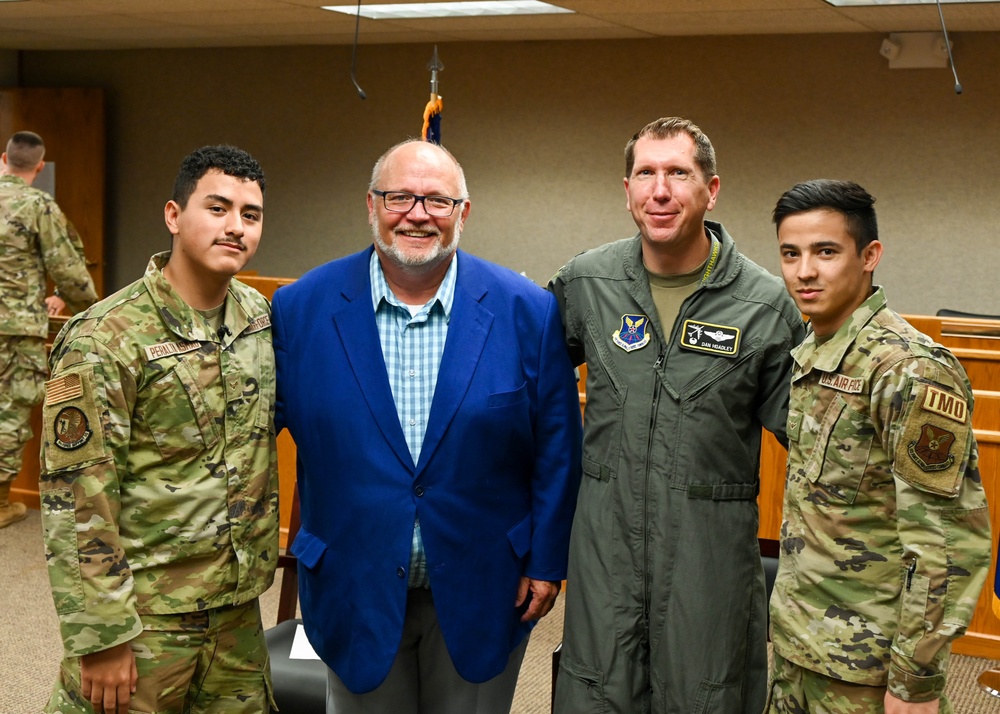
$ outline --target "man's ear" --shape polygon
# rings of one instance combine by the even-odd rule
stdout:
[[[178,235],[179,231],[178,219],[183,210],[175,200],[171,200],[166,203],[164,210],[164,217],[166,226],[172,235]]]
[[[882,256],[883,248],[881,242],[876,240],[871,242],[863,249],[862,254],[864,265],[864,272],[869,273],[873,273]]]

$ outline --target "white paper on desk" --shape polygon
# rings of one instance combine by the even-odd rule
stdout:
[[[298,624],[294,635],[292,644],[289,655],[289,659],[314,660],[319,660],[320,658],[314,650],[308,640],[302,624]]]

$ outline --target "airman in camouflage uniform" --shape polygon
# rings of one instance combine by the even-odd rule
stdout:
[[[966,630],[990,564],[990,525],[971,422],[973,393],[959,360],[888,308],[883,290],[870,283],[881,253],[871,196],[855,183],[815,181],[795,186],[781,198],[775,211],[785,284],[803,312],[811,318],[812,330],[796,350],[788,419],[789,452],[778,575],[771,603],[771,633],[775,658],[769,713],[952,712],[943,692],[951,642]]]
[[[81,240],[52,197],[30,185],[43,167],[44,144],[40,136],[31,132],[18,132],[11,137],[3,154],[0,175],[0,528],[25,518],[25,504],[7,502],[11,485],[21,468],[24,446],[32,436],[30,417],[32,409],[41,399],[43,383],[47,372],[45,342],[48,331],[46,275],[53,279],[62,298],[74,312],[92,305],[97,299],[93,281],[87,270]]]
[[[185,159],[178,182],[194,177],[193,193],[177,188],[165,212],[173,237],[173,251],[153,256],[143,277],[70,321],[52,348],[52,378],[46,383],[41,498],[47,561],[65,652],[61,675],[48,706],[47,712],[133,711],[156,712],[267,712],[270,706],[268,664],[257,599],[272,583],[278,552],[277,476],[274,425],[274,367],[268,302],[256,291],[231,278],[253,256],[260,233],[264,179],[258,164],[247,154],[231,147],[205,147]],[[123,657],[115,674],[101,673],[104,654]]]

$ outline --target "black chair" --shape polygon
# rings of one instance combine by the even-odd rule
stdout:
[[[992,315],[972,313],[947,309],[940,309],[936,312],[936,316],[941,317],[976,319],[1000,320],[1000,315]]]
[[[300,527],[299,501],[296,487],[294,492],[286,553],[279,556],[278,566],[282,571],[282,579],[277,616],[277,625],[264,632],[270,659],[274,698],[279,710],[285,714],[325,714],[327,673],[325,664],[319,660],[290,659],[290,653],[295,634],[302,620],[295,617],[298,603],[298,588],[297,559],[290,552],[291,545]]]
[[[772,593],[778,568],[779,542],[775,540],[758,538],[758,542],[765,579],[767,600],[769,601]],[[552,672],[551,709],[554,713],[554,707],[556,683],[559,671],[562,643],[560,643],[554,650],[552,654]],[[995,694],[1000,697],[1000,692]],[[997,687],[1000,688],[1000,682]]]

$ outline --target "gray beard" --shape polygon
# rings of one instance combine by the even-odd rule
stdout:
[[[405,272],[413,274],[419,274],[435,268],[450,258],[456,251],[460,242],[461,228],[456,226],[454,238],[448,246],[444,246],[438,241],[431,251],[420,256],[405,255],[396,245],[389,245],[382,239],[377,222],[372,227],[373,238],[376,245],[384,256]]]

